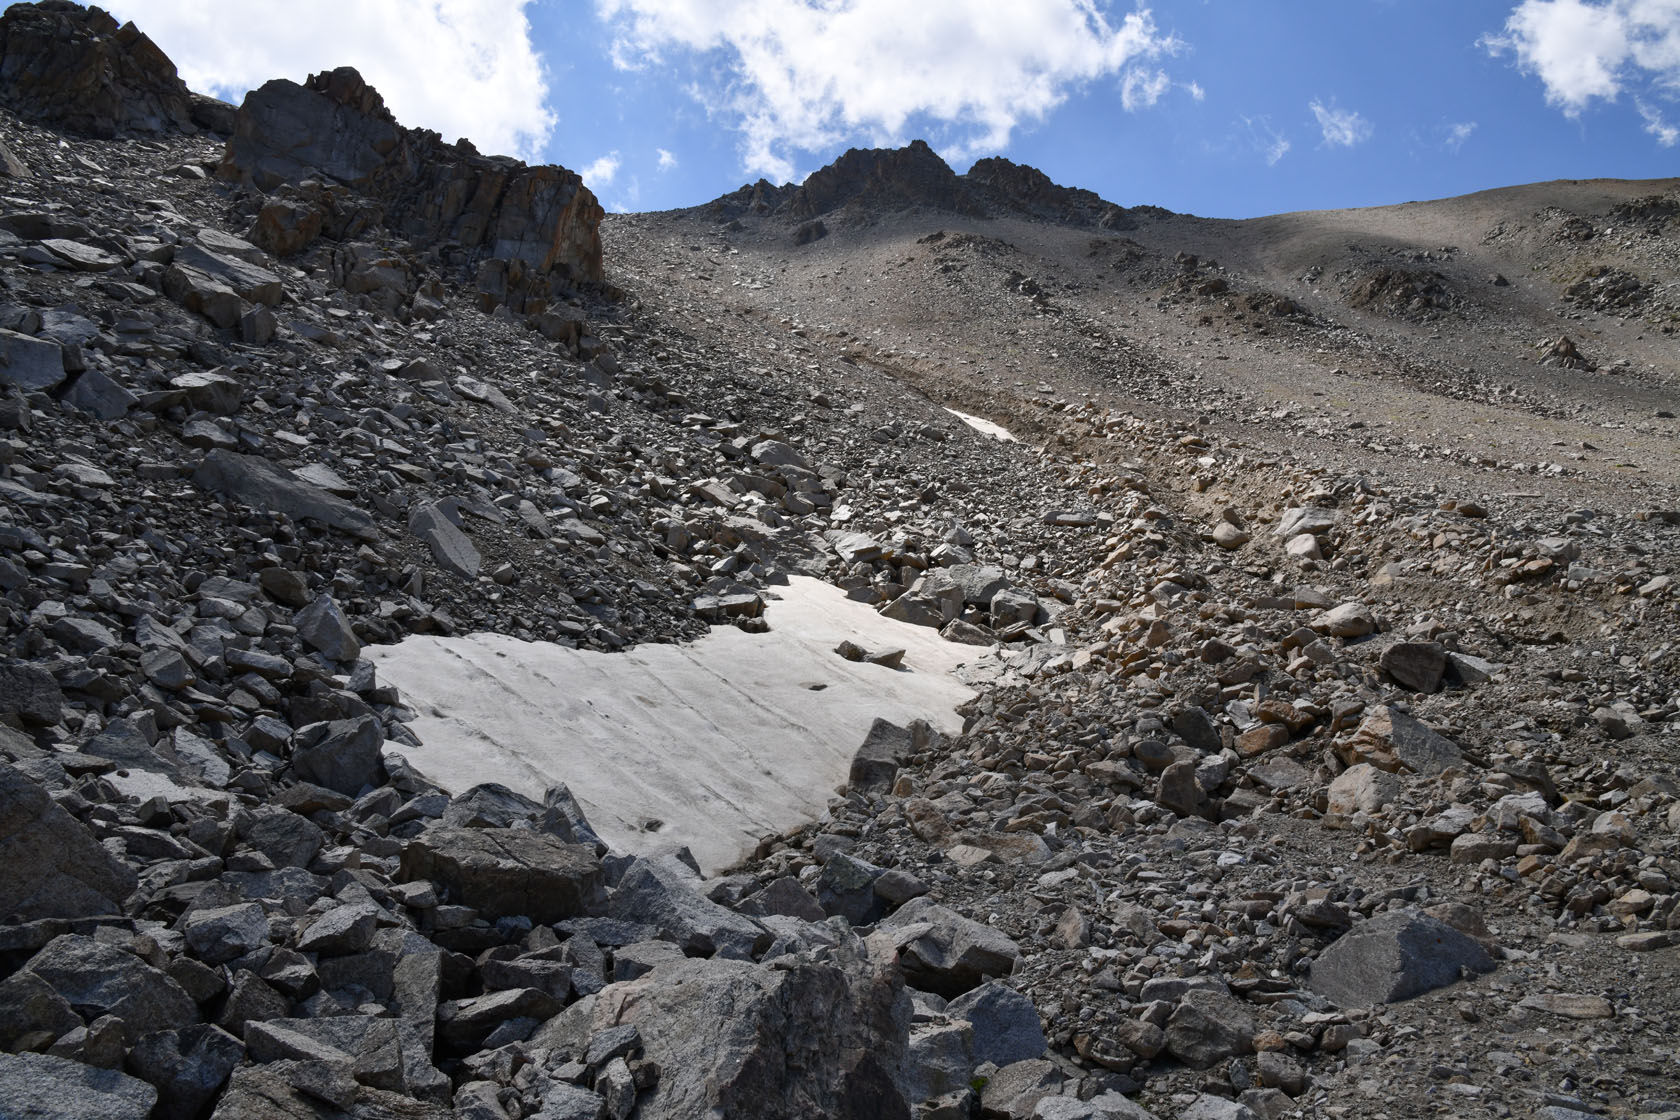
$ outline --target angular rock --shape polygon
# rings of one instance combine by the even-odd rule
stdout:
[[[54,939],[23,966],[46,982],[80,1014],[89,1019],[112,1014],[123,1021],[125,1034],[130,1042],[154,1031],[184,1028],[198,1021],[197,1007],[174,980],[134,955],[85,935],[65,934]]]
[[[218,1027],[205,1024],[177,1030],[155,1032],[140,1039],[126,1059],[128,1069],[159,1090],[159,1101],[152,1120],[197,1120],[225,1083],[246,1052],[243,1043]]]
[[[1444,646],[1435,642],[1397,642],[1384,649],[1380,659],[1381,668],[1400,685],[1417,692],[1430,693],[1438,691],[1447,666],[1447,653]]]
[[[1230,996],[1211,990],[1187,991],[1165,1026],[1165,1051],[1194,1069],[1206,1069],[1231,1055],[1252,1053],[1255,1023],[1248,1011]]]
[[[973,1026],[972,1052],[976,1063],[989,1062],[1002,1066],[1042,1057],[1048,1047],[1035,1006],[1028,996],[993,980],[950,1002],[946,1009],[946,1015],[966,1020]]]
[[[428,545],[436,562],[445,569],[464,579],[476,579],[482,563],[481,556],[466,535],[442,512],[437,503],[416,504],[410,512],[408,529],[410,534]]]
[[[1488,972],[1495,964],[1479,942],[1438,920],[1413,909],[1385,912],[1353,928],[1329,946],[1312,965],[1309,984],[1314,991],[1345,1007],[1361,1007],[1396,1002],[1457,982],[1463,971]]]
[[[62,719],[63,695],[59,685],[50,673],[40,667],[19,661],[10,661],[0,665],[0,715],[13,714],[26,724],[37,726],[52,726]]]
[[[906,979],[914,987],[952,998],[973,990],[988,979],[1011,975],[1021,954],[1018,944],[1001,932],[963,917],[925,897],[914,899],[880,923],[872,940],[883,938],[897,947]]]
[[[50,918],[71,918],[120,913],[122,903],[134,890],[138,880],[126,865],[112,857],[75,818],[53,801],[46,790],[14,766],[0,760],[0,920],[16,922]]]
[[[681,1120],[712,1115],[739,1120],[770,1120],[794,1116],[878,1117],[882,1120],[906,1120],[911,1113],[896,1081],[905,1050],[910,1010],[909,999],[890,971],[838,949],[813,959],[793,958],[773,969],[743,961],[690,959],[664,966],[634,982],[611,985],[597,997],[592,1016],[595,1031],[629,1023],[638,1027],[647,1059],[661,1070],[658,1084],[638,1100],[636,1115],[645,1120]]]
[[[41,1054],[0,1054],[0,1114],[11,1120],[148,1120],[158,1099],[157,1090],[147,1083],[113,1069],[102,1069],[64,1058]]]
[[[603,885],[601,865],[593,847],[568,844],[541,832],[510,829],[461,829],[444,827],[429,830],[404,846],[397,878],[401,881],[431,880],[446,889],[454,902],[475,908],[487,917],[522,916],[547,924],[587,914],[597,903]]]
[[[292,764],[295,773],[303,780],[352,797],[358,796],[365,787],[379,784],[382,773],[382,748],[385,741],[384,729],[378,717],[370,715],[355,719],[314,724],[299,729],[295,737]]]
[[[661,939],[672,941],[690,955],[751,959],[771,942],[771,935],[756,923],[708,900],[699,893],[697,880],[682,874],[663,860],[639,858],[624,875],[608,900],[607,914],[614,918],[652,927]]]
[[[1434,731],[1421,721],[1390,706],[1383,706],[1364,719],[1351,737],[1336,746],[1337,751],[1349,765],[1365,762],[1392,773],[1403,769],[1423,775],[1434,775],[1464,764],[1463,756],[1456,744]]]
[[[330,595],[322,594],[293,616],[293,624],[305,643],[331,660],[343,662],[354,661],[361,653],[361,643],[356,637],[347,618]]]
[[[0,329],[0,385],[13,386],[26,392],[46,391],[55,388],[67,378],[62,349],[58,343],[36,338],[9,330]]]
[[[314,519],[364,540],[378,540],[379,531],[367,513],[319,488],[300,481],[262,457],[215,449],[208,454],[193,476],[195,485],[247,505],[301,519]]]

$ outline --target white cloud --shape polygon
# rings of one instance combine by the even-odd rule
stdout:
[[[657,148],[657,169],[661,172],[666,172],[675,169],[678,165],[678,159],[673,153],[662,148]]]
[[[1674,147],[1680,140],[1680,127],[1670,123],[1666,120],[1660,110],[1640,99],[1635,99],[1635,105],[1645,122],[1645,131],[1653,135],[1661,147]]]
[[[1327,107],[1315,99],[1309,105],[1321,129],[1325,144],[1335,147],[1351,147],[1369,138],[1373,132],[1372,124],[1356,111]]]
[[[1275,166],[1291,149],[1291,143],[1282,133],[1273,127],[1268,117],[1250,118],[1240,118],[1248,131],[1254,146],[1263,156],[1268,166]]]
[[[611,184],[622,164],[618,151],[615,150],[598,158],[581,169],[578,173],[591,190],[599,194],[599,189]]]
[[[1495,56],[1510,52],[1521,70],[1537,75],[1545,87],[1547,101],[1575,118],[1596,98],[1614,102],[1629,85],[1680,88],[1680,0],[1523,0],[1512,11],[1501,34],[1485,36],[1480,43]]]
[[[938,129],[927,137],[955,159],[1005,149],[1015,128],[1043,119],[1081,85],[1178,52],[1184,44],[1158,29],[1146,8],[1112,22],[1094,0],[799,0],[596,0],[597,12],[614,29],[613,59],[622,68],[670,62],[666,55],[690,55],[709,78],[701,99],[741,131],[744,170],[786,180],[793,178],[794,152],[819,152],[844,141],[903,144],[909,127]],[[1134,105],[1150,87],[1150,74],[1134,90]]]
[[[483,151],[535,159],[557,123],[546,103],[549,90],[544,65],[532,45],[525,10],[532,0],[347,0],[214,0],[104,0],[116,16],[133,21],[171,57],[189,88],[238,102],[246,91],[278,76],[301,82],[308,74],[347,65],[356,67],[403,125],[437,130],[447,142],[465,136]]]
[[[1452,152],[1457,153],[1478,127],[1476,122],[1464,122],[1449,126],[1445,147]]]
[[[1131,67],[1124,74],[1121,85],[1123,107],[1130,113],[1140,109],[1153,107],[1172,86],[1173,82],[1165,70]]]
[[[1205,98],[1206,94],[1204,88],[1197,82],[1191,81],[1184,87],[1195,102],[1202,102]]]

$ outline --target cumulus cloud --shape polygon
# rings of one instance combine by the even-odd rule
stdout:
[[[1320,126],[1325,144],[1334,147],[1351,147],[1369,138],[1373,132],[1372,124],[1360,114],[1354,111],[1327,107],[1316,99],[1308,105]]]
[[[1501,34],[1485,36],[1481,44],[1495,56],[1511,54],[1522,71],[1538,76],[1545,87],[1547,101],[1575,118],[1595,99],[1613,102],[1630,86],[1680,89],[1680,0],[1524,0],[1511,11]]]
[[[678,165],[678,159],[673,153],[662,148],[657,148],[657,169],[661,172],[666,172],[675,169]]]
[[[622,162],[618,152],[615,150],[598,158],[581,169],[579,173],[587,186],[598,193],[599,189],[611,184],[617,174]]]
[[[525,11],[532,0],[290,0],[283,4],[252,0],[104,0],[116,16],[132,20],[171,57],[189,87],[237,103],[247,91],[276,76],[301,82],[308,74],[345,65],[355,66],[404,125],[436,129],[447,141],[466,136],[483,151],[536,159],[557,122],[546,104],[549,91],[546,71],[532,43]]]
[[[1446,148],[1454,153],[1458,152],[1475,131],[1478,126],[1476,122],[1466,122],[1450,125],[1445,143]]]
[[[1645,122],[1645,131],[1654,136],[1661,147],[1674,147],[1680,140],[1680,127],[1667,121],[1658,108],[1636,98],[1635,105]]]
[[[954,159],[1004,149],[1016,127],[1042,120],[1082,84],[1119,75],[1126,108],[1146,106],[1158,98],[1158,67],[1141,68],[1183,49],[1180,40],[1160,31],[1146,8],[1113,20],[1095,0],[793,0],[596,0],[598,14],[614,31],[613,59],[623,68],[666,63],[680,54],[701,65],[703,99],[740,129],[744,169],[784,180],[793,178],[792,152],[817,152],[847,140],[879,145],[904,143],[909,126],[938,128],[929,138]]]

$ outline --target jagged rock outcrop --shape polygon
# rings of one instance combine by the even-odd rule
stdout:
[[[1054,223],[1118,230],[1135,229],[1136,221],[1125,210],[1088,190],[1059,186],[1038,169],[999,157],[977,160],[962,178],[972,193],[985,200],[994,211],[1003,211]]]
[[[43,0],[39,3],[11,5],[0,18],[0,104],[29,120],[107,139],[125,133],[197,132],[200,127],[222,130],[232,120],[229,108],[216,100],[191,93],[164,52],[131,22],[121,24],[98,6],[85,8],[68,0]]]
[[[223,179],[247,182],[268,193],[295,184],[258,216],[259,239],[275,252],[299,252],[321,231],[349,236],[380,223],[422,248],[438,248],[450,262],[475,269],[482,304],[486,310],[505,303],[518,313],[540,313],[559,294],[577,285],[604,280],[599,224],[604,211],[578,175],[557,165],[528,166],[516,159],[479,155],[466,140],[447,145],[435,132],[401,127],[378,94],[353,68],[343,67],[311,76],[303,85],[279,78],[246,95],[218,172]],[[354,192],[356,200],[326,196],[317,180],[330,180]]]
[[[786,205],[788,214],[803,221],[850,204],[880,210],[922,206],[984,217],[984,210],[968,193],[950,167],[921,139],[899,149],[850,149],[831,164],[810,175]]]

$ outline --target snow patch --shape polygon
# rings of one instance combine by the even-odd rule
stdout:
[[[539,800],[548,785],[567,783],[603,839],[618,851],[639,854],[686,843],[708,875],[727,869],[750,853],[760,838],[817,818],[848,775],[853,755],[877,716],[902,725],[921,718],[948,734],[961,730],[955,709],[974,695],[953,673],[987,655],[974,647],[947,643],[932,629],[894,622],[819,580],[795,576],[766,607],[771,632],[757,636],[724,625],[692,645],[644,645],[610,655],[485,633],[462,637],[411,636],[395,646],[370,647],[364,653],[420,716],[409,726],[425,744],[417,748],[388,745],[453,794],[492,781]],[[844,660],[832,651],[844,638],[871,649],[906,648],[903,671]]]

